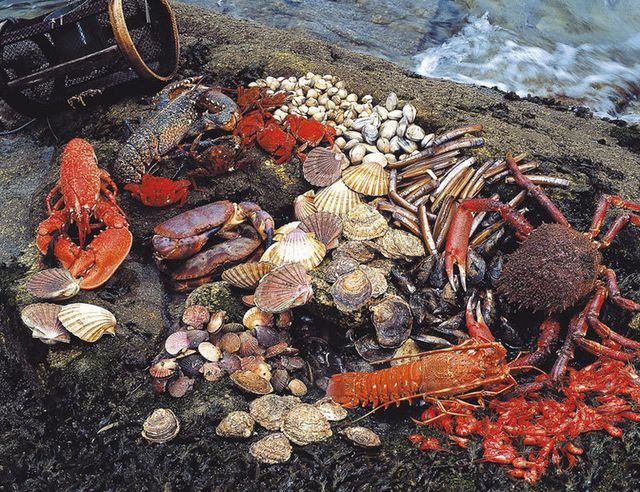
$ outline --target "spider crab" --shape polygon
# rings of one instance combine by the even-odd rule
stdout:
[[[155,226],[152,242],[156,262],[161,270],[171,278],[171,287],[176,291],[187,291],[207,282],[225,265],[235,262],[257,260],[263,253],[263,241],[265,249],[272,243],[274,231],[274,220],[254,202],[242,202],[238,204],[223,200],[198,207],[175,216]],[[213,236],[225,240],[214,244],[209,249],[203,249]]]
[[[549,317],[541,325],[536,350],[511,362],[511,367],[524,369],[536,366],[550,356],[552,348],[560,334],[560,324],[556,316],[586,301],[583,308],[570,319],[567,333],[547,381],[524,385],[528,391],[559,382],[564,374],[577,346],[595,355],[626,361],[632,359],[640,350],[640,343],[616,333],[598,318],[606,297],[623,310],[640,311],[640,304],[621,296],[614,271],[603,264],[600,251],[609,246],[621,229],[628,224],[640,227],[640,215],[626,212],[616,218],[603,236],[598,239],[607,209],[612,206],[631,211],[640,211],[640,203],[626,201],[617,196],[605,195],[600,198],[589,230],[583,234],[572,228],[562,213],[540,188],[522,174],[510,154],[505,158],[516,183],[528,192],[547,212],[554,221],[534,228],[522,214],[508,205],[493,199],[467,199],[462,201],[454,217],[446,243],[445,268],[451,285],[455,288],[454,265],[458,265],[460,284],[466,289],[465,281],[468,240],[474,212],[498,212],[522,242],[516,250],[507,257],[504,268],[497,282],[497,289],[509,303],[530,311],[546,313]],[[467,309],[467,322],[470,335],[493,342],[494,337],[482,318],[474,319],[472,311]],[[586,338],[589,326],[601,339],[601,343]]]
[[[117,187],[105,170],[98,167],[93,147],[85,140],[76,137],[66,145],[63,151],[60,166],[60,179],[47,196],[46,201],[49,217],[40,223],[37,229],[36,245],[42,254],[52,253],[75,278],[81,278],[80,287],[84,289],[95,289],[108,280],[128,254],[132,244],[132,238],[125,214],[116,202]],[[69,233],[72,223],[77,231],[78,245],[73,240]],[[59,191],[61,196],[52,206],[52,200]]]

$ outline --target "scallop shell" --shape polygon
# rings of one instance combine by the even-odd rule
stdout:
[[[278,344],[282,342],[282,338],[278,330],[272,327],[266,326],[256,326],[252,331],[252,332],[258,341],[261,346],[267,348],[267,351],[264,355],[268,357],[269,352],[269,348]],[[283,342],[286,347],[287,343]]]
[[[395,348],[400,346],[409,338],[413,324],[413,317],[409,306],[404,300],[399,297],[394,296],[386,298],[381,302],[371,307],[370,309],[372,313],[371,319],[376,332],[376,338],[379,344],[385,348]]]
[[[27,306],[21,310],[21,318],[24,324],[32,330],[32,337],[40,339],[43,343],[52,344],[59,342],[70,343],[70,334],[64,327],[58,318],[61,306],[55,304],[45,303],[36,303]]]
[[[74,303],[62,307],[60,312],[58,318],[67,330],[82,340],[90,342],[95,342],[106,333],[115,336],[116,324],[116,320],[113,314],[105,309],[91,304],[79,303]]]
[[[69,299],[78,293],[80,289],[79,281],[73,278],[69,271],[63,268],[53,268],[40,271],[31,276],[27,282],[26,287],[29,292],[36,297],[44,299]]]
[[[167,390],[170,396],[174,398],[180,398],[193,389],[195,379],[185,376],[181,376],[174,380],[170,380],[167,384]]]
[[[226,311],[217,311],[212,314],[206,328],[209,333],[217,333],[221,328],[224,322],[226,315]]]
[[[165,349],[169,354],[174,355],[180,354],[185,355],[187,349],[193,349],[197,348],[199,344],[208,338],[208,333],[200,330],[181,330],[171,334],[165,341]]]
[[[285,415],[281,429],[284,435],[294,443],[303,446],[311,443],[325,440],[332,435],[331,427],[325,416],[314,406],[307,404],[299,404],[294,407]]]
[[[185,308],[182,317],[182,322],[186,325],[193,328],[198,329],[202,328],[209,321],[210,317],[209,311],[206,307],[199,305],[195,304]]]
[[[158,379],[162,379],[167,378],[173,376],[176,372],[178,365],[175,358],[167,358],[159,361],[154,364],[149,368],[149,372],[151,376]]]
[[[257,307],[253,307],[247,311],[243,317],[243,324],[247,329],[251,330],[259,326],[272,326],[274,322],[274,317],[272,313],[268,312],[262,310]]]
[[[216,346],[210,342],[206,341],[199,344],[198,351],[200,355],[210,362],[218,362],[222,357],[222,351]]]
[[[340,277],[331,288],[330,292],[336,305],[339,310],[347,312],[354,311],[364,306],[371,297],[372,293],[372,286],[367,276],[360,268]]]
[[[295,198],[293,203],[294,209],[294,213],[297,220],[302,221],[307,217],[317,212],[315,201],[315,194],[314,190],[309,190]]]
[[[256,306],[264,311],[276,313],[282,312],[294,307],[306,304],[313,294],[311,283],[311,278],[306,272],[303,266],[298,264],[284,265],[273,270],[263,278],[256,290],[255,296]]]
[[[318,266],[322,261],[326,253],[326,248],[323,243],[316,239],[314,234],[305,232],[299,229],[295,229],[287,234],[282,240],[275,243],[268,248],[261,258],[261,261],[269,262],[277,266],[281,266],[287,264],[300,264],[309,270]]]
[[[255,336],[247,331],[239,333],[240,343],[240,347],[238,352],[241,357],[245,357],[254,355],[258,353],[260,349],[259,343]]]
[[[345,185],[355,192],[371,196],[382,196],[388,194],[389,175],[381,165],[376,162],[369,162],[347,168],[343,173],[343,181]]]
[[[146,419],[143,424],[142,436],[147,440],[154,443],[164,443],[169,441],[176,437],[180,429],[180,425],[176,416],[170,409],[158,408],[153,411]]]
[[[324,244],[327,250],[338,247],[338,241],[343,231],[343,227],[341,219],[336,215],[330,212],[317,212],[305,218],[300,226],[301,230],[314,233],[316,238]]]
[[[252,401],[249,406],[249,412],[258,424],[268,430],[279,430],[285,415],[295,406],[301,403],[299,398],[292,396],[281,396],[270,394],[258,398]]]
[[[348,211],[361,202],[360,196],[346,185],[343,180],[338,180],[329,187],[321,189],[317,194],[315,200],[315,204],[318,211],[323,212],[330,212],[341,217],[345,215]]]
[[[280,241],[286,237],[289,233],[297,229],[300,225],[300,221],[294,221],[285,224],[281,226],[274,231],[274,241]]]
[[[190,378],[194,378],[198,376],[205,361],[203,357],[198,353],[193,350],[190,354],[180,358],[178,358],[178,363],[182,373]]]
[[[285,369],[276,369],[272,375],[271,383],[273,386],[275,391],[279,393],[283,391],[287,386],[288,382],[290,378],[288,371]]]
[[[359,447],[370,449],[379,447],[381,443],[380,437],[376,433],[369,429],[361,426],[353,426],[342,429],[339,433],[347,438],[350,442]]]
[[[315,186],[329,186],[339,179],[341,175],[341,166],[344,156],[342,153],[337,153],[330,149],[326,148],[316,147],[309,152],[303,164],[303,174],[305,179],[311,184]]]
[[[225,333],[220,339],[218,345],[224,352],[231,353],[236,353],[240,349],[241,341],[239,335],[236,333]]]
[[[345,419],[348,415],[347,410],[337,403],[330,397],[325,397],[312,404],[317,408],[318,408],[328,421],[340,421]]]
[[[273,265],[265,262],[260,262],[256,263],[246,263],[235,266],[226,270],[222,274],[222,279],[234,286],[239,288],[251,290],[255,289],[263,276],[273,269]]]
[[[249,413],[242,411],[233,411],[223,418],[216,428],[216,434],[221,437],[232,438],[249,438],[253,432],[255,422]]]
[[[383,236],[389,228],[387,221],[374,206],[364,204],[360,204],[349,212],[343,220],[344,234],[347,239],[361,241],[368,240]]]
[[[224,377],[224,372],[219,363],[217,362],[207,362],[202,365],[201,371],[205,380],[213,382],[214,381],[218,381]]]
[[[231,374],[230,378],[240,389],[253,394],[265,395],[273,392],[273,388],[269,381],[249,370],[239,370]]]
[[[249,453],[258,461],[265,464],[272,464],[285,463],[290,459],[292,452],[292,447],[288,438],[282,433],[275,433],[266,436],[252,444],[249,449]]]

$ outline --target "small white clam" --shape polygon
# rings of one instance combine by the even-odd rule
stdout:
[[[397,93],[391,92],[387,97],[385,104],[386,110],[391,111],[395,110],[398,104],[398,98],[396,94]]]
[[[411,104],[405,104],[402,109],[403,115],[409,123],[413,123],[415,119],[416,115],[416,107]]]
[[[415,124],[410,124],[407,128],[405,135],[407,139],[417,142],[421,142],[425,135],[425,131],[419,126]]]

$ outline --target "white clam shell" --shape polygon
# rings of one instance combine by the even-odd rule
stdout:
[[[405,104],[402,109],[403,115],[403,116],[408,122],[409,123],[413,123],[415,119],[416,115],[416,108],[411,104]]]
[[[381,126],[379,131],[379,135],[381,138],[390,139],[396,135],[396,131],[398,126],[398,122],[394,120],[388,120],[383,122]]]
[[[410,124],[407,128],[405,135],[407,139],[417,142],[421,142],[425,135],[425,131],[419,126],[414,124]]]
[[[398,124],[397,128],[396,129],[396,135],[399,137],[404,137],[406,134],[407,129],[409,125],[409,124],[405,118],[403,117]]]
[[[366,153],[366,148],[362,145],[361,144],[354,146],[349,152],[349,158],[352,163],[356,164],[361,162],[364,157]]]
[[[389,119],[394,120],[400,120],[403,116],[402,110],[396,109],[398,110],[389,111],[388,116]]]
[[[378,128],[372,124],[367,124],[362,130],[362,134],[365,141],[370,144],[375,144],[378,137]]]
[[[395,110],[398,104],[398,98],[396,94],[397,93],[391,92],[387,97],[385,104],[385,108],[389,111],[391,111]]]

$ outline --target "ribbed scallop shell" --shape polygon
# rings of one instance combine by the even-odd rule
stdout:
[[[317,186],[329,186],[339,179],[341,175],[341,165],[344,155],[333,151],[330,149],[317,147],[309,152],[303,164],[303,174],[306,180],[311,184]]]
[[[261,258],[261,262],[268,262],[278,266],[297,263],[301,264],[308,269],[312,269],[318,266],[322,261],[326,253],[326,248],[323,243],[316,239],[312,233],[306,233],[299,229],[295,229],[282,238],[280,241],[276,242],[267,249]]]
[[[361,202],[360,196],[346,185],[343,180],[338,180],[330,186],[322,189],[316,195],[314,203],[318,211],[330,212],[341,217],[354,207]]]
[[[246,328],[250,330],[258,326],[272,326],[274,322],[274,317],[272,313],[263,311],[257,307],[253,307],[246,312],[243,317],[243,323]]]
[[[73,278],[69,271],[63,268],[53,268],[40,271],[31,276],[27,282],[26,287],[29,292],[36,297],[44,299],[69,299],[78,293],[80,289],[79,282]]]
[[[94,342],[107,332],[115,337],[116,324],[116,320],[113,314],[107,310],[98,306],[82,303],[74,303],[62,307],[60,312],[58,318],[66,329],[79,338],[85,341]]]
[[[360,204],[349,212],[343,220],[344,234],[347,239],[361,241],[368,240],[383,236],[389,228],[387,221],[374,206],[364,204]]]
[[[145,421],[143,425],[142,436],[150,442],[159,443],[164,443],[174,438],[178,433],[180,429],[179,421],[174,413],[169,409],[160,408],[153,411],[153,412]]]
[[[352,166],[346,169],[342,175],[342,180],[346,186],[355,192],[370,196],[382,196],[388,194],[389,175],[381,165],[376,162],[368,162],[357,166]]]
[[[338,242],[343,230],[342,220],[335,214],[328,212],[317,212],[305,218],[300,225],[300,229],[306,232],[310,232],[314,233],[316,238],[324,244],[327,250],[338,247]]]
[[[273,269],[273,265],[269,263],[261,262],[257,263],[249,263],[241,264],[225,270],[222,274],[222,279],[234,286],[239,288],[251,290],[255,289],[263,276]]]
[[[357,269],[349,273],[340,277],[331,288],[330,292],[336,305],[339,310],[347,312],[354,311],[365,305],[372,295],[372,286],[366,274],[361,269]]]
[[[280,241],[285,238],[288,234],[299,227],[301,221],[294,221],[285,224],[274,230],[274,241]]]
[[[310,190],[296,197],[293,202],[294,210],[294,214],[297,220],[302,221],[307,217],[317,212],[317,209],[315,203],[315,190]]]
[[[310,299],[313,294],[313,290],[311,286],[311,279],[302,265],[298,264],[280,266],[273,270],[263,278],[256,290],[255,298],[256,304],[263,311],[278,313],[283,312],[291,308],[305,304]]]
[[[58,342],[70,343],[70,335],[58,319],[58,315],[61,309],[59,305],[47,303],[36,303],[27,306],[21,310],[21,318],[24,324],[31,329],[33,338],[39,338],[43,343],[52,344]]]

